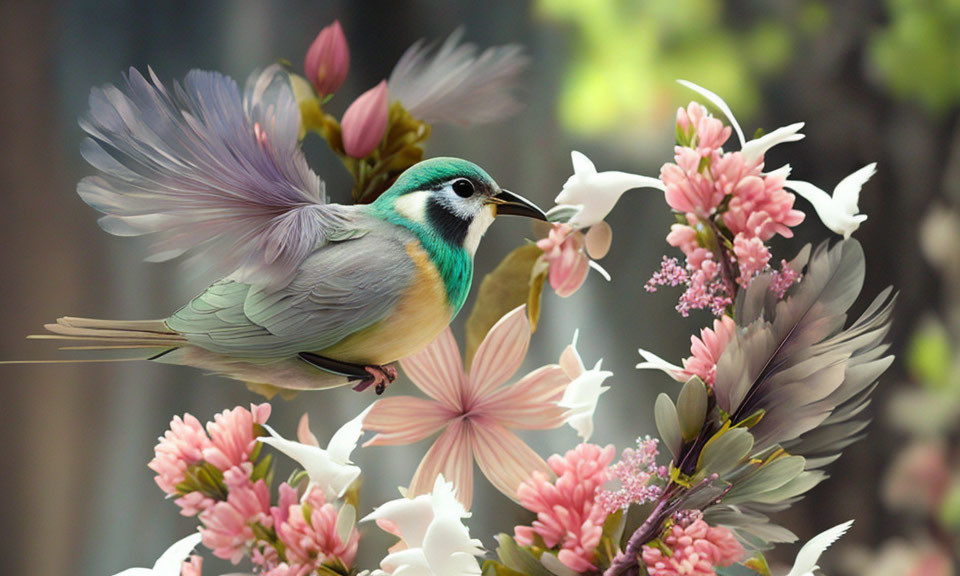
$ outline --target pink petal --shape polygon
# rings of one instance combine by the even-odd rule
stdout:
[[[312,446],[319,447],[319,443],[317,438],[311,431],[309,425],[309,417],[307,413],[304,413],[299,422],[297,432],[298,441],[303,444]]]
[[[455,418],[457,414],[437,402],[408,396],[387,397],[374,403],[363,421],[363,429],[381,432],[364,444],[364,446],[383,445],[403,445],[415,443],[428,437],[442,429],[450,419]]]
[[[449,327],[421,352],[400,361],[401,368],[420,390],[452,410],[461,411],[461,390],[465,387],[466,379],[458,346]]]
[[[458,499],[468,511],[472,503],[473,479],[473,454],[471,448],[473,441],[473,428],[468,420],[461,419],[451,423],[439,437],[424,457],[416,471],[409,487],[409,496],[413,497],[418,495],[431,493],[437,477],[442,473],[447,481],[453,482],[456,489]]]
[[[572,344],[566,347],[562,353],[559,360],[559,364],[566,374],[571,380],[575,379],[581,375],[585,370],[584,366],[575,345]]]
[[[566,410],[557,405],[571,380],[559,365],[547,365],[532,372],[513,385],[502,388],[483,399],[474,410],[508,427],[520,429],[550,429],[559,427],[565,422]]]
[[[525,305],[521,305],[505,315],[492,327],[478,348],[471,367],[466,397],[469,406],[504,383],[519,369],[525,357],[531,336],[530,324],[527,318]]]
[[[540,471],[549,477],[553,475],[546,462],[518,437],[503,426],[490,418],[472,418],[473,428],[473,447],[478,465],[491,483],[499,490],[510,498],[518,501],[517,488],[532,475],[533,471]]]

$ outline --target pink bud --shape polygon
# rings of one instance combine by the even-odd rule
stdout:
[[[343,147],[347,154],[355,158],[363,158],[376,149],[384,135],[388,119],[388,91],[385,79],[376,86],[358,97],[345,112],[341,121]]]
[[[348,45],[339,21],[334,21],[334,23],[324,28],[318,35],[308,50],[305,61],[305,73],[307,78],[321,96],[332,94],[338,90],[344,82],[348,72],[350,59]]]

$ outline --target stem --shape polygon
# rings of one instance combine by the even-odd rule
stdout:
[[[631,573],[636,573],[639,565],[639,557],[643,545],[648,540],[644,537],[653,525],[658,525],[669,500],[666,490],[656,507],[646,521],[634,533],[628,542],[627,547],[614,558],[609,568],[604,572],[604,576],[625,576]]]
[[[720,259],[722,277],[729,293],[730,298],[735,300],[737,295],[735,277],[731,268],[729,255],[726,248],[723,243],[721,232],[712,218],[708,220],[712,234],[716,243],[718,256]]]

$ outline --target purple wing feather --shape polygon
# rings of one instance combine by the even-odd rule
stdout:
[[[300,111],[281,68],[274,66],[250,77],[243,98],[234,80],[218,73],[195,70],[169,92],[150,69],[150,80],[131,68],[123,90],[111,85],[91,91],[89,113],[79,124],[89,136],[82,145],[83,156],[100,174],[82,179],[77,190],[83,200],[106,215],[99,222],[106,232],[121,236],[158,235],[149,260],[167,260],[185,254],[210,256],[223,273],[234,272],[239,280],[263,286],[284,286],[305,258],[318,246],[343,234],[350,211],[343,206],[327,205],[323,182],[309,167],[299,145]]]

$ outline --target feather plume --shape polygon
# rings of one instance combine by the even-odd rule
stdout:
[[[299,146],[300,112],[284,72],[276,65],[250,77],[243,98],[235,82],[219,73],[193,70],[169,92],[150,69],[149,80],[132,68],[122,89],[110,85],[91,91],[88,114],[79,124],[90,137],[83,142],[82,155],[100,174],[82,179],[77,190],[83,200],[106,215],[99,222],[108,233],[126,237],[159,233],[150,261],[170,260],[186,252],[208,255],[222,273],[236,272],[240,280],[266,286],[284,286],[308,254],[319,244],[334,235],[346,217],[342,207],[327,205],[323,183],[309,167]]]
[[[508,45],[488,48],[478,55],[476,45],[459,43],[463,35],[462,29],[451,34],[432,56],[433,47],[418,41],[405,52],[392,71],[388,86],[391,99],[398,101],[415,117],[429,123],[445,122],[454,124],[469,125],[495,121],[514,114],[520,107],[512,92],[520,75],[527,67],[528,59],[519,45]]]

